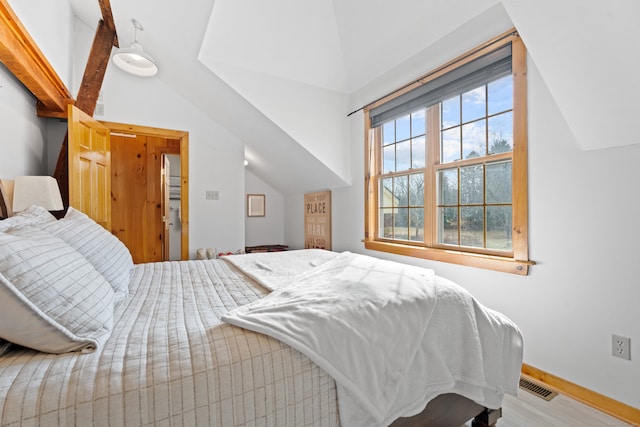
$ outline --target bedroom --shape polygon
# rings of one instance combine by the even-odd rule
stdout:
[[[638,55],[623,55],[619,52],[635,52],[632,42],[639,11],[633,2],[617,2],[615,10],[601,2],[567,2],[562,6],[546,1],[534,11],[516,2],[487,1],[469,10],[463,25],[442,30],[433,46],[424,45],[424,54],[448,55],[443,46],[454,40],[461,52],[495,34],[475,34],[485,21],[500,23],[499,30],[516,25],[529,49],[529,211],[530,257],[537,263],[525,277],[398,257],[404,262],[428,266],[468,288],[480,300],[511,317],[523,330],[526,338],[525,363],[636,408],[640,407],[638,384],[640,369],[635,353],[640,321],[636,303],[640,294],[632,268],[640,231],[633,224],[640,211],[638,196],[631,189],[640,178],[635,159],[640,155],[639,137],[624,124],[633,121],[638,88],[622,83],[630,80],[608,70],[590,69],[584,79],[580,78],[594,54],[602,55],[622,73],[638,67]],[[254,92],[238,95],[197,60],[213,2],[198,2],[207,12],[175,9],[158,24],[144,15],[154,8],[140,4],[129,13],[146,26],[140,42],[163,65],[157,78],[143,80],[127,76],[110,66],[103,89],[105,115],[100,119],[190,131],[192,151],[191,181],[191,251],[204,246],[234,249],[253,243],[255,224],[244,218],[244,193],[267,193],[267,202],[280,201],[265,219],[274,223],[275,234],[262,237],[270,243],[285,243],[293,247],[302,247],[302,193],[326,188],[333,189],[334,249],[363,252],[362,152],[362,116],[357,114],[346,120],[346,114],[426,71],[430,65],[420,54],[408,61],[397,61],[386,75],[364,89],[337,100],[324,91],[290,80],[267,78],[261,81],[306,91],[314,101],[305,114],[333,115],[341,124],[325,131],[327,140],[348,141],[335,147],[316,144],[310,129],[292,126],[288,118],[300,109],[246,101]],[[50,173],[60,139],[59,127],[45,125],[33,115],[32,102],[2,69],[3,106],[0,169],[7,175]],[[28,5],[10,1],[29,28],[39,28],[31,33],[74,93],[94,29],[74,18],[71,6],[64,1]],[[603,98],[601,104],[618,106],[593,119],[594,104],[581,99],[578,89],[591,83],[592,88],[612,87],[612,94],[630,93],[622,99]],[[613,333],[631,337],[632,361],[624,361],[610,356],[610,338]],[[262,165],[251,148],[263,136],[280,156]],[[122,6],[112,2],[123,44],[133,40],[127,16],[117,17]],[[556,52],[552,34],[563,39],[575,57]],[[220,203],[204,201],[205,190],[220,190]],[[173,34],[178,32],[197,41],[184,47]],[[336,102],[342,107],[325,112],[321,108]],[[285,168],[297,179],[275,174]],[[29,147],[13,144],[13,140],[29,140]],[[242,165],[245,155],[250,162],[246,172]],[[173,79],[184,71],[190,79]],[[605,51],[605,42],[620,50]],[[208,83],[188,86],[189,81]],[[556,69],[565,70],[567,74],[555,74]],[[604,135],[595,145],[591,139]],[[318,171],[311,176],[305,170]]]

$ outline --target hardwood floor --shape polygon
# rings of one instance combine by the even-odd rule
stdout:
[[[596,410],[588,406],[560,394],[548,402],[521,389],[517,398],[506,394],[503,404],[503,417],[497,422],[497,427],[592,427],[631,426],[631,425]],[[467,423],[463,427],[469,427],[472,423]]]

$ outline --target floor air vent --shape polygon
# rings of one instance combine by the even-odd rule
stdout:
[[[558,393],[544,387],[540,385],[523,378],[520,378],[519,384],[520,388],[521,388],[547,401],[549,401],[555,397]]]

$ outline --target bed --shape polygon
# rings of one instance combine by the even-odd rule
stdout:
[[[0,338],[0,425],[164,425],[251,426],[429,425],[458,426],[475,417],[475,425],[493,425],[499,415],[503,393],[516,394],[522,357],[522,335],[505,316],[487,309],[458,286],[425,270],[354,254],[312,250],[236,255],[215,260],[177,261],[134,265],[124,246],[85,215],[70,208],[64,219],[56,220],[36,206],[0,223]],[[431,308],[418,304],[400,308],[417,316],[426,311],[424,322],[412,320],[398,331],[421,331],[414,344],[396,344],[399,355],[376,357],[366,353],[368,343],[378,347],[403,318],[388,318],[377,312],[364,314],[366,324],[374,317],[384,319],[370,331],[340,337],[330,329],[317,328],[327,333],[310,333],[309,322],[324,322],[327,318],[303,290],[319,292],[353,277],[368,287],[377,274],[388,278],[407,277],[394,292],[418,279],[432,280],[423,293],[436,297]],[[322,353],[325,340],[343,340],[348,351]],[[459,304],[466,307],[463,322],[451,322]],[[364,371],[370,359],[382,363],[383,371]],[[376,387],[388,383],[392,376],[391,390]],[[365,348],[357,350],[358,334]],[[348,371],[363,371],[352,378]]]

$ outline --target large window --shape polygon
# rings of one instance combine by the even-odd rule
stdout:
[[[527,217],[526,63],[524,46],[515,32],[509,32],[440,68],[401,90],[367,107],[365,113],[367,131],[366,228],[365,247],[372,249],[521,274],[527,274],[528,268]]]

